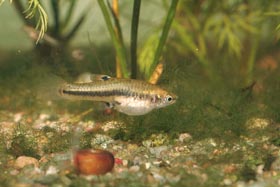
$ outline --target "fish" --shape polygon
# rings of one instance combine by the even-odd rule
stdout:
[[[66,99],[75,100],[86,100],[106,103],[107,106],[116,110],[122,113],[133,116],[144,115],[156,109],[165,107],[175,103],[178,97],[174,94],[156,85],[140,80],[120,78],[115,78],[108,75],[104,75],[85,73],[76,78],[78,79],[72,83],[64,82],[58,86],[56,91],[59,96]]]

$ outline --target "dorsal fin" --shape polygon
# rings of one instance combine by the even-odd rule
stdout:
[[[77,83],[81,84],[84,83],[89,83],[93,81],[99,80],[102,81],[106,81],[110,79],[111,77],[107,75],[93,74],[87,72],[85,73],[84,73],[79,76],[78,77],[76,81],[74,82]]]

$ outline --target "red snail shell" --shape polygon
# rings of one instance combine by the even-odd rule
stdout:
[[[89,175],[101,175],[111,171],[113,169],[114,165],[114,155],[111,153],[107,151],[103,150],[96,150],[87,149],[83,150],[78,150],[74,155],[74,165],[77,170],[80,174]]]

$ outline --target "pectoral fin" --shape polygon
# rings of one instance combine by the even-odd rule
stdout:
[[[105,102],[106,107],[109,108],[113,108],[118,105],[120,105],[120,103],[118,102]]]

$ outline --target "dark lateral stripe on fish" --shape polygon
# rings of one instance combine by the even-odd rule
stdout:
[[[102,97],[117,96],[135,96],[141,98],[147,98],[147,95],[144,94],[140,94],[126,91],[119,90],[103,91],[80,91],[66,90],[62,90],[62,93],[67,95],[82,96]]]

